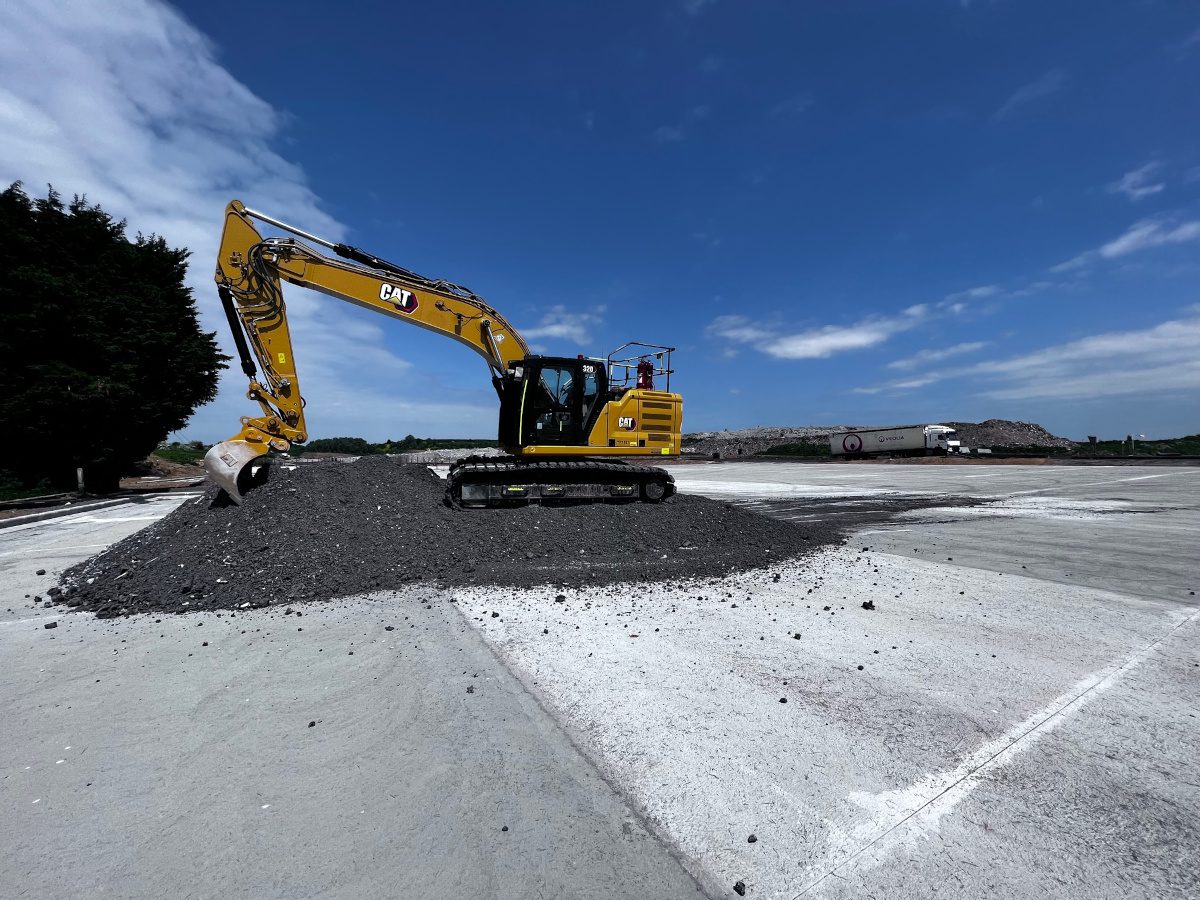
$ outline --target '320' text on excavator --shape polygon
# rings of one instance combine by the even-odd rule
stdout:
[[[535,502],[662,501],[675,493],[674,479],[662,468],[627,461],[624,457],[677,457],[681,451],[682,397],[670,391],[671,347],[630,342],[604,358],[534,356],[519,332],[482,298],[458,284],[424,277],[351,246],[327,241],[248,208],[236,199],[227,206],[215,278],[244,373],[250,380],[248,398],[258,403],[262,415],[242,418],[240,432],[210,449],[204,462],[210,477],[236,502],[267,473],[265,455],[308,440],[304,411],[281,282],[307,287],[450,337],[470,347],[487,361],[500,402],[498,441],[506,456],[468,458],[453,464],[448,475],[447,502],[461,507],[495,507]],[[296,237],[262,237],[253,220],[265,223]],[[654,378],[664,378],[666,390],[655,390]],[[339,259],[326,255],[310,245],[331,250]]]

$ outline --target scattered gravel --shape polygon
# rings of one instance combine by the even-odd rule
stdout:
[[[836,526],[779,521],[733,505],[681,494],[662,504],[594,504],[571,507],[523,507],[500,510],[455,510],[443,505],[444,485],[426,466],[405,464],[383,457],[365,457],[354,463],[323,463],[276,471],[266,485],[249,494],[241,506],[217,506],[215,489],[64,574],[54,602],[114,616],[138,613],[250,608],[327,599],[424,582],[445,586],[491,584],[521,587],[552,584],[575,588],[624,582],[712,577],[767,566],[842,539]]]

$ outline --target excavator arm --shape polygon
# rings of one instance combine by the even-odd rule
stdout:
[[[425,278],[351,246],[327,241],[252,210],[235,199],[227,207],[215,278],[222,304],[230,325],[243,371],[250,381],[247,397],[258,404],[261,415],[242,418],[240,432],[209,450],[205,462],[211,477],[237,502],[251,481],[254,461],[271,450],[286,451],[293,443],[307,440],[303,398],[297,376],[281,281],[310,288],[451,337],[476,351],[489,365],[498,391],[508,366],[529,356],[529,346],[504,317],[473,292],[450,282]],[[253,221],[258,220],[302,238],[261,236]],[[326,255],[309,244],[331,250],[339,259]]]

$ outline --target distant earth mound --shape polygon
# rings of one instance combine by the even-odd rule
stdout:
[[[684,448],[687,455],[709,457],[715,454],[724,459],[755,456],[785,445],[804,445],[812,447],[814,456],[827,455],[829,434],[838,431],[896,426],[891,424],[875,425],[845,425],[765,427],[691,433],[684,436]],[[1076,442],[1054,435],[1038,424],[1000,419],[989,419],[979,423],[944,421],[922,424],[944,424],[955,428],[964,444],[971,448],[1073,448]]]
[[[1058,448],[1069,449],[1076,446],[1076,442],[1054,435],[1041,426],[1035,423],[998,419],[989,419],[980,423],[960,422],[947,422],[941,423],[955,428],[964,444],[969,447],[998,448]]]

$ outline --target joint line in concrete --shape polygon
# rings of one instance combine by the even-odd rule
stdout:
[[[1067,702],[1060,705],[1055,701],[1051,711],[979,763],[971,767],[946,787],[876,835],[840,862],[830,868],[803,888],[792,900],[797,900],[811,891],[831,876],[841,877],[838,871],[851,863],[886,837],[967,781],[995,764],[997,760],[1031,735],[1045,730],[1052,721],[1068,712],[1073,707],[1082,707],[1084,700],[1091,694],[1112,684],[1125,672],[1145,660],[1164,642],[1185,626],[1200,617],[1200,609],[1193,609],[1191,614],[1180,620],[1165,633],[1141,649],[1128,656],[1118,664],[1110,667],[1103,677],[1084,679],[1088,686],[1073,695]]]

